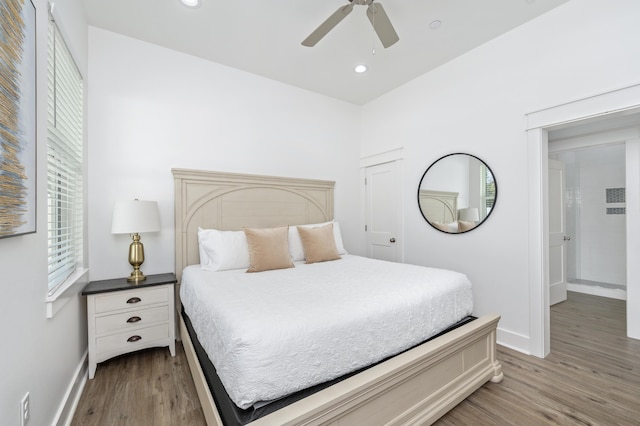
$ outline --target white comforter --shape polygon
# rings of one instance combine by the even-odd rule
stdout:
[[[245,409],[260,401],[268,401],[335,378],[396,354],[425,340],[471,313],[472,307],[471,284],[465,275],[452,271],[380,261],[346,254],[341,260],[307,265],[296,261],[295,268],[248,274],[243,270],[216,272],[202,271],[198,265],[188,266],[183,273],[180,297],[198,337],[208,354],[231,399],[240,407]]]

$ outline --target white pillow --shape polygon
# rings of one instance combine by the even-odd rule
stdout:
[[[221,271],[235,269],[245,269],[249,267],[250,262],[248,246],[246,237],[244,231],[222,231],[211,229],[204,229],[198,228],[198,238],[201,269],[211,271]]]
[[[435,222],[430,222],[433,226],[442,231],[449,233],[458,233],[459,231],[458,226],[458,222],[453,222],[447,223],[439,222],[433,221]]]
[[[293,261],[298,261],[305,260],[305,255],[302,241],[296,226],[289,226],[288,236],[289,250]],[[329,222],[301,225],[298,226],[312,228],[324,226],[330,223],[333,223],[333,231],[336,247],[339,255],[346,255],[347,253],[343,245],[339,223],[336,221],[329,221]]]

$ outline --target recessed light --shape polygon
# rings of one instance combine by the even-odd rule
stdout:
[[[358,73],[362,73],[366,72],[368,68],[367,66],[363,64],[358,64],[354,69],[355,72]]]
[[[180,0],[183,4],[189,7],[194,8],[199,6],[200,4],[200,0]]]
[[[440,20],[433,20],[429,25],[429,27],[433,30],[437,29],[441,27],[442,23]]]

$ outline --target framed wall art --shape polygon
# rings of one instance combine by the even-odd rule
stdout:
[[[36,10],[31,0],[0,0],[0,238],[26,234],[36,232]]]

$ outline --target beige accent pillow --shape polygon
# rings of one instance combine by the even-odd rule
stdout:
[[[471,221],[458,221],[459,227],[460,232],[463,232],[468,231],[472,229],[477,225],[475,222]]]
[[[288,226],[283,227],[269,228],[243,228],[247,240],[250,262],[247,272],[257,272],[294,267],[289,253],[288,242]]]
[[[305,253],[305,263],[309,264],[318,262],[336,260],[341,258],[336,246],[333,230],[333,223],[319,227],[312,228],[300,226],[297,227]]]

